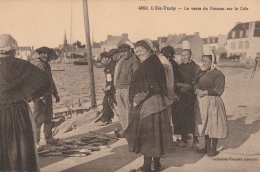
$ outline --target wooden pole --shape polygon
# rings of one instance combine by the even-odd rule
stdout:
[[[88,7],[87,0],[83,0],[83,5],[84,21],[85,27],[86,43],[86,47],[88,59],[89,78],[90,85],[91,107],[92,109],[96,109],[97,108],[96,99],[95,88],[94,77],[93,68],[92,55],[92,51],[90,39],[90,33],[89,22],[88,11]]]

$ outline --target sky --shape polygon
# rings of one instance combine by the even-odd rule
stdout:
[[[192,34],[199,31],[200,37],[215,36],[219,34],[226,34],[234,27],[236,22],[247,22],[260,20],[260,0],[248,0],[246,1],[238,0],[147,0],[88,0],[88,10],[91,35],[91,39],[97,42],[104,41],[108,35],[113,35],[118,36],[124,33],[128,33],[130,41],[135,42],[144,38],[157,39],[158,36],[167,36],[170,34],[182,34],[180,33]],[[78,40],[84,45],[86,41],[83,12],[83,0],[0,0],[0,34],[11,34],[17,41],[19,46],[33,46],[36,48],[43,46],[56,47],[63,42],[65,32],[66,32],[68,43],[72,43]],[[164,6],[176,8],[175,10],[152,10],[151,7],[155,8],[155,6]],[[209,10],[191,10],[192,7],[207,7]],[[225,8],[225,10],[210,10],[210,7],[217,8]],[[140,10],[139,7],[148,7],[149,10]],[[226,8],[234,8],[231,10],[226,10]],[[239,10],[234,10],[235,6]],[[189,10],[183,10],[188,8]]]

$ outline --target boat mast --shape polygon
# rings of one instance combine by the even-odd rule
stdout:
[[[90,86],[91,106],[92,109],[96,109],[97,107],[96,101],[95,86],[94,80],[93,67],[92,56],[92,52],[90,38],[89,18],[88,15],[88,7],[87,0],[83,0],[83,4],[84,22],[85,27],[86,43],[86,48],[88,57],[88,61],[89,77]]]

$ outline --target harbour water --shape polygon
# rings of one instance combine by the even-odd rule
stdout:
[[[89,88],[90,86],[89,81],[89,77],[88,66],[86,65],[63,64],[51,64],[53,78],[55,83],[61,99],[59,103],[55,103],[55,99],[53,99],[54,101],[53,105],[54,109],[55,110],[66,107],[67,106],[65,105],[70,106],[72,105],[77,106],[80,98],[80,103],[84,105],[91,101],[90,100],[90,92]],[[103,99],[103,89],[105,85],[105,78],[104,71],[103,73],[104,68],[98,68],[94,67],[94,73],[95,85],[96,97],[97,101]]]

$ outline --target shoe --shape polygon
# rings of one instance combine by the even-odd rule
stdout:
[[[195,142],[197,143],[193,143],[191,147],[191,149],[198,150],[199,150],[199,143]]]
[[[100,122],[96,124],[99,126],[104,126],[108,125],[112,123],[112,121],[101,122],[100,120]]]
[[[160,161],[160,157],[153,157],[152,164],[152,172],[153,170],[157,172],[160,171],[161,165]]]
[[[159,172],[161,168],[161,164],[160,163],[156,165],[154,163],[154,166],[153,170],[155,170],[157,172],[158,170]]]
[[[197,153],[204,154],[208,153],[207,149],[205,148],[197,150],[196,151]]]
[[[117,129],[115,129],[114,132],[117,138],[124,138],[123,134],[122,134],[121,130]]]
[[[44,150],[44,145],[37,145],[37,151],[40,152]]]
[[[192,134],[188,133],[186,137],[187,140],[192,140],[193,136]]]
[[[141,167],[137,169],[130,170],[130,172],[143,172],[142,167]]]
[[[47,144],[51,144],[55,145],[58,144],[59,140],[59,138],[55,138],[51,137],[53,138],[46,139]]]
[[[212,157],[213,157],[219,154],[219,151],[217,151],[217,145],[218,139],[216,138],[209,138],[210,142],[211,142],[211,146],[209,145],[210,148],[207,154],[207,156]]]
[[[209,157],[213,157],[219,154],[221,152],[217,151],[213,151],[215,152],[208,152],[207,155]]]
[[[188,146],[188,143],[184,143],[183,141],[179,142],[178,142],[176,146],[178,147],[185,148]]]

